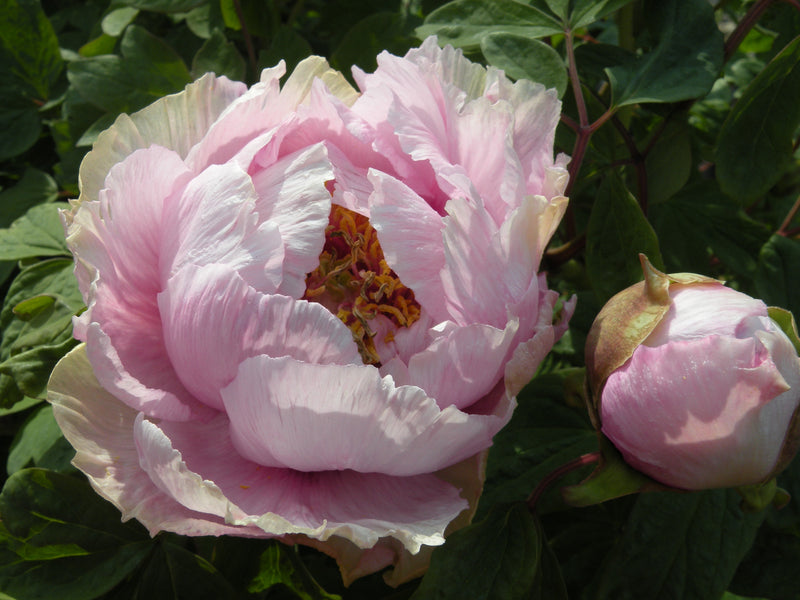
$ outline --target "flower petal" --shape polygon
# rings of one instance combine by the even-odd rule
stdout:
[[[246,358],[262,354],[269,356],[291,356],[299,360],[315,363],[360,364],[361,359],[348,328],[321,305],[278,295],[264,295],[252,288],[227,265],[210,265],[200,268],[189,265],[169,280],[167,289],[158,297],[167,349],[174,368],[188,389],[199,399],[210,406],[223,410],[221,391],[236,376],[239,363]]]
[[[688,489],[701,489],[733,486],[760,480],[770,472],[776,461],[781,446],[766,438],[761,414],[773,399],[787,390],[788,386],[765,349],[757,340],[712,336],[694,340],[673,342],[657,347],[639,346],[628,363],[609,377],[602,392],[601,415],[603,433],[612,439],[630,464],[668,485]],[[641,396],[640,389],[652,390],[646,397]]]
[[[98,199],[99,190],[103,188],[106,175],[114,165],[121,162],[136,150],[156,144],[175,151],[180,157],[185,158],[193,146],[199,142],[226,107],[247,90],[246,85],[209,73],[190,85],[181,92],[162,98],[145,108],[131,115],[121,114],[112,126],[99,135],[91,150],[81,163],[79,177],[81,192],[81,201]]]
[[[138,413],[119,401],[100,386],[94,375],[85,353],[85,345],[80,345],[64,357],[55,367],[48,386],[48,399],[53,405],[54,415],[66,438],[77,451],[72,463],[87,475],[92,486],[97,492],[121,510],[123,522],[135,517],[154,535],[163,529],[186,535],[220,535],[227,534],[252,537],[267,537],[264,531],[258,528],[226,525],[222,519],[191,511],[163,494],[153,483],[140,466],[132,430]]]
[[[233,444],[244,457],[266,466],[281,466],[304,471],[340,470],[345,469],[402,476],[429,473],[455,463],[489,446],[492,437],[510,417],[503,409],[492,415],[467,415],[452,406],[442,410],[419,388],[412,386],[396,387],[390,377],[381,378],[377,369],[369,366],[312,365],[287,358],[259,356],[242,361],[237,378],[221,392],[230,421]]]

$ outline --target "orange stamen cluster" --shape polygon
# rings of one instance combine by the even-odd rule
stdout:
[[[390,320],[396,328],[409,326],[420,317],[420,306],[415,300],[413,292],[402,283],[386,262],[375,231],[366,217],[335,204],[331,212],[326,233],[326,240],[317,269],[307,275],[304,299],[321,303],[350,328],[364,363],[378,365],[381,361],[374,342],[375,332],[368,323],[381,314]],[[393,332],[389,332],[383,340],[387,343],[393,339]]]

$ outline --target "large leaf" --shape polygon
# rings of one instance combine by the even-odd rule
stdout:
[[[638,254],[644,253],[656,268],[664,269],[656,235],[635,199],[616,174],[611,174],[605,180],[597,193],[587,228],[587,271],[598,298],[604,302],[616,293],[642,279],[642,272]]]
[[[723,37],[717,26],[712,7],[706,0],[646,0],[644,9],[648,27],[658,40],[651,50],[624,64],[607,69],[613,92],[613,105],[618,106],[647,102],[675,102],[704,96],[711,88],[722,65],[723,55]]]
[[[796,281],[800,272],[800,241],[786,238],[778,235],[773,235],[763,247],[759,256],[758,267],[755,281],[758,294],[767,304],[784,308],[792,312],[796,318],[800,317],[800,287]]]
[[[489,454],[484,491],[480,501],[478,516],[485,514],[495,504],[525,500],[544,477],[558,467],[588,452],[598,450],[598,441],[579,396],[583,381],[583,369],[571,369],[539,376],[524,388],[518,397],[519,404],[510,423],[496,436]],[[539,510],[555,502],[562,504],[556,487],[552,497],[548,494],[540,504]],[[563,402],[565,397],[570,398],[572,407]]]
[[[441,45],[447,43],[469,50],[475,50],[479,48],[483,36],[493,32],[513,33],[524,37],[539,38],[564,32],[560,21],[545,10],[514,0],[455,0],[432,12],[425,20],[424,24],[416,29],[416,34],[421,38],[436,34]]]
[[[628,4],[634,0],[574,0],[572,3],[571,13],[569,18],[570,22],[570,26],[574,29],[588,25],[606,16]]]
[[[32,168],[27,168],[16,185],[0,192],[0,226],[9,227],[13,221],[25,214],[28,209],[38,204],[54,201],[58,194],[58,187],[55,181],[45,172]]]
[[[800,102],[796,102],[800,95],[800,37],[793,40],[748,86],[724,123],[718,139],[716,151],[717,176],[721,187],[727,194],[743,201],[757,197],[765,192],[776,183],[793,159],[793,136],[800,122]]]
[[[121,523],[118,510],[99,497],[86,482],[71,477],[40,469],[26,469],[16,473],[8,479],[0,496],[0,510],[3,530],[0,534],[0,546],[6,555],[0,566],[0,588],[13,597],[22,600],[37,598],[58,598],[62,600],[90,600],[102,595],[120,582],[144,559],[150,548],[150,540],[145,530],[135,522]]]
[[[17,260],[30,257],[68,255],[63,228],[58,212],[60,208],[65,208],[67,204],[59,203],[49,203],[35,206],[30,209],[22,216],[17,219],[7,229],[0,229],[0,260]]]
[[[430,567],[417,590],[412,596],[412,600],[440,600],[469,598],[473,600],[526,600],[532,597],[541,563],[543,539],[533,517],[525,504],[521,503],[506,507],[496,507],[484,520],[456,532],[449,536],[445,545],[434,552]]]
[[[278,542],[271,542],[268,548],[261,554],[259,571],[248,587],[248,591],[252,593],[262,592],[273,589],[277,586],[288,588],[299,600],[341,600],[340,596],[328,593],[316,582],[300,560],[295,549]]]
[[[36,410],[19,430],[12,444],[7,463],[7,471],[9,475],[24,468],[34,466],[62,472],[75,470],[69,463],[75,455],[75,451],[63,436],[55,419],[50,405],[45,405]]]
[[[159,12],[185,12],[204,4],[208,0],[120,0],[116,3],[138,8],[137,9]]]
[[[246,66],[244,60],[232,43],[227,40],[222,32],[217,28],[195,55],[192,64],[192,75],[197,79],[207,72],[213,72],[219,76],[223,75],[235,81],[241,81],[245,79]]]
[[[515,79],[527,79],[541,83],[548,88],[555,88],[560,98],[566,89],[568,80],[565,62],[558,53],[549,45],[539,40],[515,34],[504,32],[494,32],[483,37],[481,41],[481,49],[489,64],[504,70],[507,75]]]
[[[739,507],[742,498],[734,490],[715,490],[703,492],[687,493],[665,492],[641,494],[638,499],[615,549],[606,560],[598,585],[596,598],[612,600],[631,598],[701,600],[720,597],[727,588],[740,562],[752,544],[765,513],[742,513]]]
[[[68,68],[68,80],[85,100],[112,113],[132,112],[149,104],[162,96],[182,90],[191,80],[191,75],[180,57],[172,48],[139,26],[131,25],[126,29],[121,42],[121,55],[104,55],[71,62]]]

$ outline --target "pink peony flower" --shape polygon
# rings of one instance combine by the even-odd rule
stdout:
[[[470,63],[457,51],[430,39],[403,58],[382,53],[375,74],[356,73],[360,94],[318,56],[303,61],[280,88],[284,65],[266,70],[253,88],[211,74],[133,115],[122,115],[98,140],[80,168],[81,197],[63,217],[87,310],[74,320],[75,337],[85,342],[58,363],[48,391],[58,422],[77,451],[75,462],[98,492],[151,531],[168,530],[182,534],[269,537],[316,546],[337,558],[346,581],[395,563],[394,583],[419,574],[426,567],[427,549],[443,543],[445,531],[469,522],[481,490],[483,461],[494,434],[509,421],[517,394],[565,328],[573,303],[566,304],[559,324],[553,325],[556,296],[538,270],[543,250],[564,213],[565,157],[553,158],[553,138],[560,107],[554,92],[524,80],[513,84],[499,71]]]
[[[707,278],[690,274],[664,275],[648,265],[647,283],[638,284],[613,297],[598,316],[587,341],[587,365],[595,401],[595,414],[604,432],[632,467],[669,486],[692,490],[753,485],[769,480],[789,463],[800,441],[795,423],[800,397],[800,359],[792,342],[768,313],[764,303]]]

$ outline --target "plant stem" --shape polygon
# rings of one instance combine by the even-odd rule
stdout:
[[[528,498],[527,503],[529,509],[531,513],[535,513],[536,505],[538,501],[551,484],[555,481],[568,473],[587,465],[599,462],[601,458],[601,452],[596,452],[585,454],[557,468],[542,479]]]
[[[789,212],[786,216],[776,233],[778,235],[787,236],[787,228],[791,223],[800,208],[800,197],[799,195]]]
[[[250,34],[244,18],[240,0],[233,0],[233,4],[239,21],[240,22],[245,43],[247,49],[248,57],[253,77],[257,77],[258,73],[257,61],[251,35]]]
[[[734,53],[743,40],[758,20],[764,11],[772,4],[773,0],[758,0],[745,15],[726,41],[724,51],[724,61],[727,62]]]

